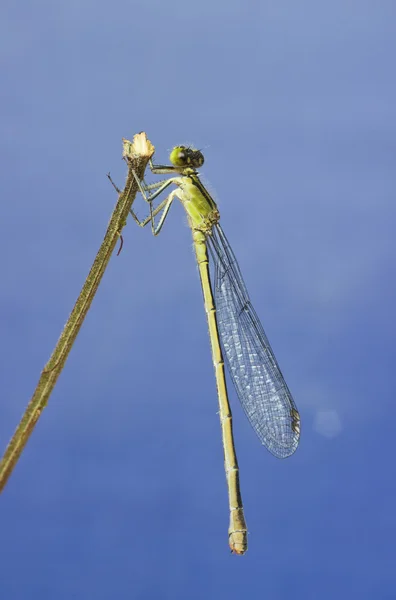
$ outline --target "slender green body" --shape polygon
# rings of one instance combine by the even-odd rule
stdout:
[[[143,196],[150,204],[150,217],[141,222],[131,210],[131,214],[141,227],[151,223],[153,234],[158,236],[175,196],[179,199],[187,212],[189,225],[192,231],[195,252],[199,270],[208,325],[217,387],[225,466],[230,511],[229,542],[231,551],[236,554],[244,554],[247,549],[247,529],[245,521],[239,481],[239,469],[234,445],[231,410],[228,398],[223,356],[220,344],[215,304],[210,279],[208,253],[206,239],[213,227],[221,218],[216,204],[198,177],[196,170],[203,162],[202,154],[192,149],[177,146],[170,156],[173,166],[155,166],[150,162],[152,173],[177,173],[182,175],[151,185],[142,184],[140,190]],[[151,201],[171,184],[177,186],[162,203],[153,211]],[[158,226],[154,226],[154,215],[163,210]],[[145,197],[147,190],[157,189],[149,198]]]
[[[225,468],[228,490],[230,514],[229,537],[229,544],[232,551],[237,554],[243,554],[247,549],[247,530],[244,515],[239,480],[239,469],[234,444],[232,424],[232,415],[228,397],[225,375],[224,361],[219,339],[218,325],[216,319],[216,312],[210,280],[208,255],[205,235],[200,230],[194,229],[191,222],[189,223],[192,228],[195,252],[198,265],[203,293],[205,310],[207,318],[218,394],[220,423],[221,423]]]
[[[188,215],[188,221],[192,232],[195,252],[199,270],[208,325],[217,388],[224,454],[225,468],[228,491],[230,515],[229,536],[229,544],[232,551],[237,554],[243,554],[247,549],[247,529],[243,509],[239,479],[239,470],[233,437],[232,420],[232,414],[229,402],[225,375],[224,360],[220,344],[218,327],[216,317],[216,311],[210,279],[208,249],[207,251],[206,237],[210,232],[214,224],[218,222],[220,215],[216,204],[195,173],[190,173],[174,180],[179,189],[178,197],[181,201]]]

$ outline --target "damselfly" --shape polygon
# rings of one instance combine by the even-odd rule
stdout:
[[[224,356],[241,404],[252,426],[261,441],[273,455],[279,458],[288,457],[296,450],[300,435],[300,416],[258,317],[250,301],[237,261],[219,222],[220,216],[216,203],[201,181],[197,170],[204,164],[204,158],[201,151],[191,147],[176,146],[170,154],[171,165],[156,165],[149,161],[151,171],[155,174],[172,174],[170,178],[150,184],[136,177],[141,194],[150,205],[150,216],[141,222],[131,208],[131,213],[136,222],[143,227],[150,223],[153,235],[159,234],[175,197],[180,200],[186,211],[193,238],[195,252],[199,270],[209,330],[218,394],[230,512],[229,541],[231,550],[237,554],[243,554],[247,549],[247,533],[239,482],[239,471],[234,444],[232,426],[232,415],[229,403],[224,368]],[[177,187],[154,209],[153,201],[172,184]],[[159,214],[159,223],[155,224],[155,216]],[[212,274],[210,267],[209,254],[212,261]]]

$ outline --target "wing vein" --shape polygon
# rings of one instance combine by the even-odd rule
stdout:
[[[285,381],[260,321],[252,305],[235,256],[220,225],[216,223],[207,239],[214,268],[213,279],[218,326],[226,363],[242,406],[252,426],[261,441],[273,455],[279,458],[284,458],[292,454],[298,446],[300,430],[299,414],[289,389]]]

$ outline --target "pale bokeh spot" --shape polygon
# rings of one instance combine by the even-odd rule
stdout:
[[[342,425],[341,420],[337,411],[332,409],[322,410],[317,411],[315,418],[313,427],[315,431],[324,436],[328,438],[333,438],[340,434],[342,429]]]

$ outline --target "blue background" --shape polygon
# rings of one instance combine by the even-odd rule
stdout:
[[[227,544],[228,510],[214,376],[190,234],[181,206],[175,203],[160,237],[127,223],[121,256],[114,256],[53,395],[0,501],[0,597],[5,600],[122,599],[335,599],[395,599],[396,488],[394,471],[395,401],[395,198],[396,102],[394,69],[396,4],[392,1],[275,2],[246,0],[183,2],[178,0],[25,2],[3,4],[0,35],[2,63],[0,217],[1,285],[0,289],[1,351],[0,443],[4,449],[27,403],[71,309],[101,241],[117,196],[105,177],[108,170],[121,187],[127,173],[121,158],[121,139],[144,129],[157,149],[156,158],[163,163],[173,145],[191,142],[202,148],[207,159],[202,174],[219,205],[224,228],[238,258],[251,295],[302,415],[302,440],[298,451],[290,460],[276,461],[259,445],[232,391],[235,431],[250,544],[246,557],[231,556]],[[135,206],[141,217],[148,209],[140,199]]]

